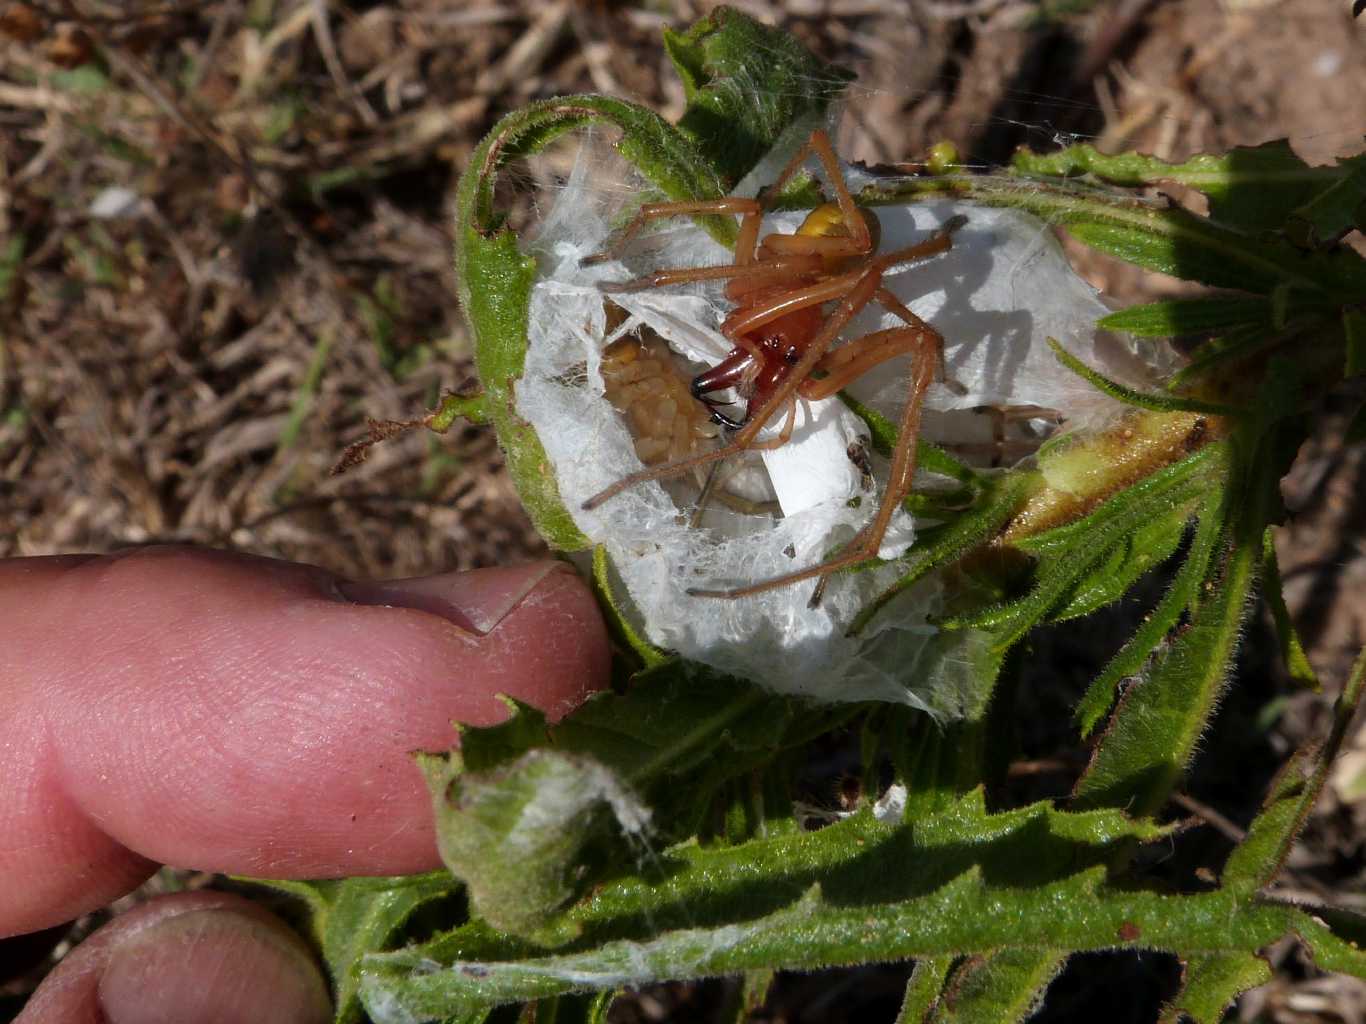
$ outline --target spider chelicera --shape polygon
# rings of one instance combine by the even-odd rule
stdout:
[[[917,440],[926,391],[943,367],[943,337],[895,297],[881,282],[889,268],[946,252],[965,218],[953,217],[932,236],[918,244],[879,254],[880,223],[872,212],[855,205],[826,132],[817,129],[771,185],[754,198],[647,203],[604,251],[584,259],[584,265],[616,257],[635,234],[652,221],[682,215],[735,215],[741,218],[732,265],[663,269],[630,281],[600,285],[602,292],[621,293],[707,280],[726,280],[725,297],[735,304],[720,330],[735,347],[723,361],[693,379],[692,393],[712,407],[714,420],[734,431],[725,445],[628,474],[584,502],[583,509],[595,508],[628,488],[647,481],[676,476],[745,451],[775,448],[787,443],[794,428],[797,399],[815,400],[830,397],[878,364],[906,352],[916,354],[886,489],[874,518],[833,557],[812,567],[728,590],[688,589],[692,596],[739,598],[819,577],[810,605],[817,605],[830,575],[876,556],[894,512],[909,491],[916,464]],[[779,192],[812,154],[818,157],[837,199],[813,209],[794,233],[759,236],[762,218]],[[902,326],[875,331],[835,347],[836,340],[850,320],[869,303],[877,303],[904,322]],[[714,395],[733,388],[745,404],[741,418],[726,416]],[[777,436],[760,440],[760,432],[781,413],[786,417]]]

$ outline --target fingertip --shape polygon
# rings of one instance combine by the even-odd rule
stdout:
[[[109,1024],[173,1024],[177,1022],[214,1020],[247,1024],[323,1024],[331,1018],[331,1000],[320,972],[296,936],[280,923],[229,910],[207,909],[176,915],[117,944],[100,976],[97,989],[99,1005]]]
[[[301,939],[279,920],[240,896],[205,891],[164,897],[139,906],[106,925],[64,958],[37,989],[15,1024],[86,1021],[108,1024],[157,1024],[207,1020],[267,1024],[319,1024],[331,1018],[331,1000],[321,971]]]
[[[497,690],[541,708],[554,720],[578,706],[588,695],[608,684],[611,651],[597,601],[577,574],[564,562],[544,561],[515,567],[483,569],[418,578],[374,582],[342,581],[336,589],[351,602],[397,611],[414,610],[444,619],[465,633],[465,642],[482,648],[490,682],[494,666],[507,664],[517,669],[505,681],[509,688]],[[503,719],[504,709],[483,701],[481,707],[467,708],[460,722],[482,726]]]
[[[236,555],[176,548],[143,550],[75,565],[23,567],[25,587],[0,586],[0,618],[9,613],[16,639],[0,660],[21,669],[8,707],[23,741],[0,752],[0,771],[20,783],[0,822],[29,839],[6,869],[6,877],[66,879],[65,887],[35,900],[22,886],[0,896],[0,931],[28,930],[71,918],[118,894],[88,886],[91,876],[121,862],[129,879],[154,861],[195,868],[279,877],[399,874],[438,866],[428,792],[411,756],[417,750],[446,750],[456,741],[452,721],[485,726],[505,719],[507,710],[496,694],[507,693],[560,717],[609,681],[610,652],[601,616],[589,590],[576,576],[554,565],[457,574],[412,584],[429,597],[436,592],[455,612],[399,602],[356,603],[325,570]],[[87,834],[107,844],[72,848],[58,837]]]

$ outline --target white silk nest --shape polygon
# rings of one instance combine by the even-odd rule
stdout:
[[[912,543],[915,524],[900,511],[882,547],[885,566],[832,576],[819,608],[807,607],[814,581],[735,600],[689,596],[688,587],[725,588],[763,580],[817,564],[875,513],[881,478],[870,493],[847,448],[868,430],[839,399],[800,404],[796,430],[789,444],[761,456],[783,512],[779,519],[710,506],[703,526],[694,528],[660,483],[643,483],[586,512],[583,501],[640,467],[626,423],[604,397],[600,356],[605,344],[646,324],[694,364],[715,365],[732,347],[716,329],[729,310],[718,283],[610,296],[630,317],[609,335],[600,282],[626,280],[658,268],[730,263],[734,256],[683,217],[643,236],[622,261],[581,268],[580,260],[607,244],[616,200],[602,189],[593,161],[582,158],[544,222],[534,247],[542,272],[531,299],[526,373],[517,386],[517,410],[535,429],[551,461],[565,505],[583,534],[607,549],[640,630],[655,644],[780,693],[832,702],[877,700],[912,704],[945,718],[956,715],[966,667],[930,653],[941,589],[933,577],[900,595],[855,638],[844,635],[856,613],[902,575],[894,558]],[[894,270],[885,281],[898,298],[943,335],[948,375],[962,390],[935,383],[927,396],[926,437],[948,447],[991,439],[991,418],[973,410],[983,406],[1036,406],[1062,412],[1069,428],[1097,426],[1117,415],[1114,402],[1060,365],[1044,339],[1054,337],[1079,358],[1117,380],[1142,388],[1162,370],[1094,327],[1109,310],[1070,267],[1048,225],[1019,212],[937,200],[877,210],[884,249],[920,242],[954,215],[967,218],[947,254]],[[850,386],[849,393],[897,422],[906,397],[908,356],[887,362]],[[844,340],[901,323],[878,306],[869,306],[845,332]],[[786,212],[768,217],[763,231],[793,231],[804,215]],[[917,487],[936,482],[921,472]]]

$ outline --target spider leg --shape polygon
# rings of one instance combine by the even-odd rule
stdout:
[[[688,521],[690,529],[696,529],[700,527],[704,513],[712,498],[722,482],[722,464],[716,462],[707,474],[696,503]]]
[[[902,413],[887,486],[875,516],[839,554],[816,566],[742,587],[725,590],[689,589],[689,595],[724,598],[737,598],[781,588],[806,579],[820,578],[809,606],[818,605],[828,579],[833,574],[876,556],[894,513],[909,491],[917,460],[917,443],[925,396],[936,372],[936,356],[942,341],[937,331],[922,322],[920,326],[909,326],[876,332],[854,341],[839,350],[840,354],[854,348],[855,354],[843,359],[829,377],[816,381],[804,381],[803,393],[832,394],[874,364],[906,352],[919,352],[910,381],[908,397]]]
[[[780,284],[790,280],[801,280],[803,276],[819,271],[819,260],[803,255],[778,257],[760,262],[747,261],[715,266],[661,269],[640,277],[620,282],[600,282],[597,288],[604,293],[627,293],[686,283],[711,280],[741,281],[751,279],[767,284]]]
[[[871,261],[873,265],[884,271],[896,265],[923,259],[948,251],[952,246],[952,236],[968,222],[964,215],[956,215],[946,220],[934,234],[919,243],[886,253]]]
[[[908,342],[908,336],[923,330],[937,336],[938,332],[923,323],[915,327],[898,327],[871,332],[828,353],[815,368],[826,375],[820,378],[808,378],[799,388],[800,397],[813,401],[830,397],[879,364],[920,347],[919,341],[913,339]]]
[[[617,257],[640,230],[653,221],[683,215],[738,215],[742,216],[741,235],[752,234],[750,244],[744,249],[737,247],[738,259],[747,262],[752,256],[763,209],[757,200],[737,197],[723,197],[707,200],[643,203],[635,216],[604,250],[583,258],[580,262],[581,266],[593,265]]]
[[[858,241],[849,237],[801,235],[774,233],[765,237],[760,244],[761,259],[764,255],[780,256],[798,253],[818,254],[827,258],[844,258],[866,255],[867,250],[859,248]]]
[[[690,527],[695,528],[699,526],[706,507],[718,488],[722,477],[721,464],[717,462],[709,473],[697,500],[697,503],[689,520]],[[750,445],[749,451],[776,449],[789,441],[794,430],[796,414],[796,398],[789,400],[787,416],[783,427],[777,437]]]
[[[604,262],[619,255],[634,236],[652,221],[683,215],[739,215],[742,219],[735,248],[738,266],[754,262],[762,214],[770,208],[773,199],[813,153],[818,158],[834,191],[846,225],[856,243],[856,251],[862,253],[872,251],[872,239],[867,225],[858,212],[827,133],[817,128],[778,176],[757,198],[727,196],[712,199],[657,202],[642,204],[635,216],[604,250],[586,257],[579,262],[584,266]]]
[[[839,299],[845,295],[869,273],[870,268],[864,267],[812,284],[782,292],[770,299],[737,309],[728,316],[722,325],[722,333],[733,339],[750,334],[759,328],[789,313]],[[881,274],[877,272],[879,281]]]
[[[901,318],[908,325],[914,327],[927,327],[926,323],[903,304],[891,292],[884,288],[879,290],[877,297],[880,304],[889,311]],[[938,348],[935,355],[939,381],[956,394],[963,395],[968,393],[967,387],[957,380],[949,376],[944,350],[944,338],[936,332],[938,339]]]
[[[768,301],[742,307],[728,317],[722,330],[730,338],[750,333],[770,322],[796,310],[838,299],[871,271],[878,273],[879,285],[874,293],[881,303],[912,326],[924,326],[924,322],[896,299],[891,292],[880,286],[881,275],[890,267],[932,257],[951,249],[953,233],[967,221],[962,217],[952,217],[932,236],[916,244],[883,255],[854,270],[780,294]],[[827,239],[795,237],[789,249],[793,255],[800,252],[819,253]],[[771,266],[769,262],[762,262],[754,268]]]
[[[728,467],[718,462],[710,470],[688,522],[691,529],[699,528],[706,510],[712,501],[718,502],[727,508],[748,516],[771,515],[781,510],[777,500],[752,501],[719,489],[739,471],[739,467]]]
[[[752,442],[746,450],[752,451],[777,449],[789,441],[794,430],[796,414],[796,395],[788,399],[786,418],[783,426],[776,437]]]
[[[809,156],[813,154],[818,158],[829,182],[836,194],[836,199],[847,228],[858,244],[858,252],[867,253],[872,251],[873,243],[867,224],[859,214],[848,188],[829,137],[824,130],[816,129],[802,147],[793,157],[774,181],[762,191],[759,198],[764,211],[771,206],[772,201],[786,184],[801,168]]]

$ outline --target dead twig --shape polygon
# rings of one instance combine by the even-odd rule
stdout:
[[[365,124],[369,127],[377,126],[380,119],[373,108],[347,76],[335,44],[328,17],[328,0],[310,0],[311,26],[321,54],[329,73],[341,94],[347,96]]]

